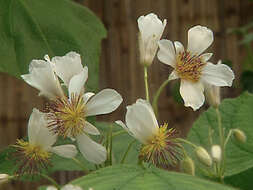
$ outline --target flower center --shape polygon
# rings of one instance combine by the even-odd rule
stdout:
[[[39,170],[43,168],[47,168],[50,164],[49,160],[51,155],[51,153],[44,150],[39,146],[37,145],[28,144],[30,143],[23,140],[17,140],[17,143],[12,147],[15,147],[17,150],[16,154],[18,159],[19,165],[18,173],[26,173],[33,174],[34,172],[38,172]]]
[[[63,98],[59,99],[54,102],[48,106],[48,110],[49,112],[48,116],[50,121],[49,126],[55,133],[64,137],[68,137],[69,136],[74,137],[78,135],[83,133],[83,129],[85,122],[85,104],[83,100],[82,96],[79,96],[72,94],[70,98],[71,99]]]
[[[156,135],[153,136],[147,143],[148,144],[143,145],[140,152],[140,156],[144,161],[151,162],[157,166],[160,167],[166,168],[170,165],[174,165],[178,163],[182,154],[181,147],[178,143],[174,141],[176,138],[177,132],[176,130],[172,128],[167,130],[167,128],[168,124],[166,122],[164,125],[160,126],[160,127]]]
[[[193,82],[197,82],[200,78],[201,74],[203,68],[206,63],[198,56],[191,55],[190,53],[185,51],[186,52],[179,53],[176,58],[176,71],[180,78],[183,79],[188,80]]]

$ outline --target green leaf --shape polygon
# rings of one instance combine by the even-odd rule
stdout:
[[[100,51],[100,40],[106,36],[106,32],[103,26],[97,17],[90,11],[86,8],[68,0],[50,0],[36,1],[36,3],[32,0],[0,0],[0,57],[1,61],[0,68],[0,72],[6,72],[16,77],[20,77],[21,74],[28,73],[28,65],[32,59],[43,59],[44,55],[54,56],[56,55],[60,56],[64,55],[70,51],[75,51],[81,54],[83,64],[88,66],[90,73],[88,83],[88,90],[96,90],[98,86],[98,66]]]
[[[91,173],[88,175],[80,178],[73,181],[72,184],[81,186],[83,189],[87,189],[92,188],[96,190],[121,190],[125,189],[138,190],[155,190],[153,189],[162,190],[215,190],[230,190],[234,189],[217,183],[215,183],[195,177],[181,173],[171,172],[155,168],[148,168],[144,169],[138,166],[130,165],[116,165],[118,166],[109,167],[101,169]]]
[[[222,121],[222,127],[225,128],[225,134],[227,134],[230,129],[240,128],[247,136],[247,143],[241,144],[233,138],[231,138],[226,147],[226,164],[225,179],[239,174],[248,170],[253,169],[253,130],[252,126],[253,120],[253,95],[249,93],[245,93],[238,98],[232,99],[228,99],[224,100],[220,106],[220,109]],[[188,139],[198,145],[202,145],[208,150],[210,150],[210,145],[208,141],[208,132],[209,128],[214,129],[213,140],[213,144],[219,144],[219,140],[217,120],[215,109],[211,108],[204,112],[200,117],[195,123],[189,134]]]

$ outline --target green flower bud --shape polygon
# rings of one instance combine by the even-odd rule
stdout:
[[[191,158],[187,156],[187,157],[184,158],[181,162],[181,167],[184,173],[189,174],[195,176],[195,166],[194,162]]]
[[[241,143],[245,143],[247,139],[246,135],[245,134],[242,130],[238,129],[233,129],[233,133],[234,137],[237,141]]]
[[[199,146],[195,149],[195,151],[196,155],[200,162],[209,167],[212,165],[212,160],[208,152],[203,147]]]

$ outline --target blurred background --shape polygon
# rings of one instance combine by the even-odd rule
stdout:
[[[144,90],[143,73],[143,69],[138,62],[137,34],[138,30],[136,21],[139,16],[153,12],[158,15],[160,19],[167,19],[167,25],[162,37],[173,41],[177,40],[186,45],[187,41],[187,32],[190,27],[200,24],[208,27],[214,31],[214,44],[207,50],[215,55],[210,59],[214,63],[221,59],[235,70],[236,78],[232,88],[222,88],[222,95],[224,98],[231,97],[236,97],[241,91],[246,89],[251,90],[253,83],[252,67],[253,67],[251,47],[251,40],[253,40],[253,33],[251,33],[253,11],[252,13],[253,2],[246,0],[137,0],[88,0],[82,1],[80,0],[76,2],[91,9],[103,22],[107,30],[107,38],[103,40],[102,45],[100,64],[100,89],[107,88],[114,88],[123,96],[124,102],[117,111],[105,117],[98,117],[99,120],[113,121],[124,118],[125,110],[126,105],[131,104],[138,98],[145,97]],[[37,96],[38,92],[34,89],[22,81],[1,72],[0,78],[0,149],[10,144],[14,143],[16,139],[26,135],[27,121],[33,107],[42,108],[45,102],[43,98]],[[159,108],[160,112],[159,119],[160,122],[168,122],[170,126],[175,127],[181,131],[182,136],[186,135],[192,124],[199,114],[208,108],[207,104],[198,111],[194,112],[189,108],[184,107],[178,93],[178,82],[174,81],[163,92],[159,101]],[[168,67],[161,63],[156,58],[153,64],[149,69],[149,79],[151,95],[155,92],[171,71]],[[37,183],[15,183],[4,186],[8,190],[26,190],[35,189]],[[75,172],[67,173],[62,172],[54,175],[60,183],[65,183],[80,174]]]

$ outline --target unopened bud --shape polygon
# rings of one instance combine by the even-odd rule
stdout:
[[[222,154],[221,147],[218,145],[213,145],[211,148],[211,155],[214,161],[216,162],[220,162],[221,160]]]
[[[211,85],[207,85],[206,89],[205,90],[206,97],[208,104],[214,107],[215,108],[217,108],[220,104],[220,87],[215,86]]]
[[[233,134],[236,140],[241,143],[245,143],[247,139],[246,135],[245,134],[242,130],[238,129],[233,129]]]
[[[198,146],[195,150],[196,155],[200,162],[209,167],[212,165],[212,160],[210,156],[206,150],[207,149],[202,148],[204,147]]]
[[[181,168],[182,168],[184,173],[185,173],[195,176],[195,166],[194,162],[191,158],[187,156],[184,160],[182,160],[181,164]]]
[[[2,184],[8,181],[9,179],[9,175],[7,174],[0,174],[0,184]]]

